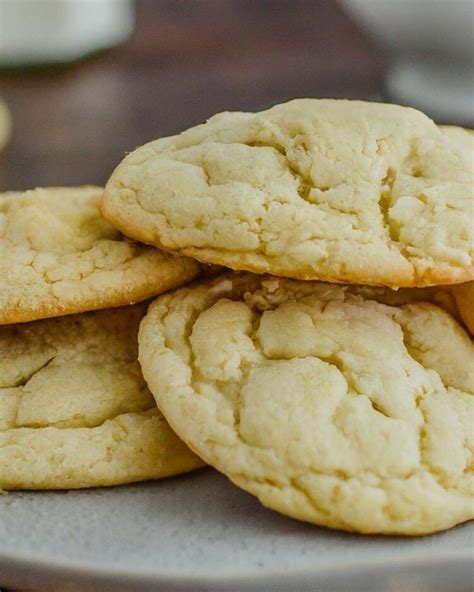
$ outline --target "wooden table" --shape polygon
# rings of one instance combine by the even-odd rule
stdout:
[[[36,186],[104,183],[125,152],[151,139],[177,132],[221,110],[254,110],[292,97],[307,96],[381,99],[383,90],[383,60],[375,45],[359,31],[334,0],[142,0],[138,5],[136,35],[126,44],[73,65],[24,71],[0,72],[0,95],[6,99],[14,115],[14,136],[0,158],[0,190],[29,188]]]

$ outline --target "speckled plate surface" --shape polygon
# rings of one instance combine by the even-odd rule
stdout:
[[[259,591],[324,592],[339,591],[468,592],[473,588],[474,524],[463,525],[441,534],[415,539],[391,537],[365,537],[319,528],[289,519],[263,508],[256,499],[233,486],[224,477],[209,469],[158,482],[113,488],[66,492],[11,493],[0,497],[0,586],[24,589],[84,592],[91,590],[231,592]]]

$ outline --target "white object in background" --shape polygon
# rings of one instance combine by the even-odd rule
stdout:
[[[17,66],[68,62],[102,49],[116,45],[130,36],[134,27],[134,3],[130,0],[0,0],[0,66],[16,67]]]
[[[395,100],[420,108],[440,120],[446,122],[474,123],[474,0],[342,0],[348,11],[388,52],[393,61],[387,77],[388,92]]]

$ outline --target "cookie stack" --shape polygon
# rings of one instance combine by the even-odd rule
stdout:
[[[95,187],[42,189],[0,195],[0,489],[58,489],[111,485],[166,476],[190,470],[204,464],[174,434],[158,410],[141,374],[137,359],[137,336],[139,324],[147,309],[143,304],[111,309],[142,300],[190,281],[199,273],[199,266],[192,260],[172,256],[125,238],[101,216],[99,208],[103,190]]]
[[[474,517],[473,467],[474,433],[474,349],[467,330],[473,331],[473,138],[461,128],[439,128],[423,114],[408,108],[363,102],[305,99],[279,105],[261,113],[223,113],[179,135],[149,143],[127,156],[108,181],[101,206],[104,217],[122,234],[161,250],[130,243],[117,233],[110,239],[161,260],[133,274],[134,257],[121,258],[114,288],[127,285],[129,291],[142,280],[148,287],[134,301],[176,287],[178,280],[152,291],[164,260],[181,267],[180,282],[192,279],[197,265],[184,257],[229,268],[155,300],[141,323],[138,339],[141,370],[161,412],[179,437],[204,461],[228,476],[237,485],[257,496],[263,504],[289,516],[329,527],[365,533],[422,534],[444,529]],[[56,291],[57,266],[51,274],[49,241],[34,264],[12,256],[10,293],[27,274],[14,266],[39,274],[56,303],[70,300],[82,281],[97,287],[102,274],[101,258],[82,261],[89,247],[76,246],[68,233],[53,231],[52,235],[81,259],[68,285]],[[84,339],[72,333],[61,359],[69,360],[68,379]],[[15,410],[11,439],[25,429],[50,430],[75,429],[60,418],[44,427],[17,428],[19,413]],[[22,362],[6,387],[18,389],[31,374]],[[21,325],[5,329],[13,344],[28,343]],[[55,362],[34,350],[27,357],[48,372]],[[12,310],[28,306],[27,289],[21,298],[0,296]],[[125,304],[123,299],[99,302],[99,287],[89,299],[95,308]],[[90,349],[100,365],[106,348],[100,345]],[[84,422],[85,412],[76,412],[65,421]],[[57,314],[84,310],[80,305]],[[189,453],[188,469],[198,459]],[[31,319],[7,317],[5,323]],[[49,446],[51,457],[62,452]],[[125,282],[122,264],[129,272]]]

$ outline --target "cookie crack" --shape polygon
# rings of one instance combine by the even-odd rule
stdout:
[[[281,143],[280,143],[275,140],[274,142],[256,141],[243,144],[250,147],[257,147],[271,148],[284,157],[287,169],[297,183],[297,192],[301,199],[312,205],[315,205],[310,198],[310,193],[314,186],[312,179],[308,176],[303,174],[288,155],[286,147]]]
[[[393,205],[393,189],[396,177],[396,171],[392,168],[388,168],[386,174],[381,181],[381,189],[378,202],[381,218],[389,239],[390,241],[399,245],[399,231],[393,224],[389,214],[390,209]]]
[[[330,190],[335,189],[344,184],[344,182],[331,185],[317,185],[310,175],[304,174],[289,155],[286,146],[274,138],[273,142],[256,141],[247,143],[248,146],[263,147],[272,148],[284,157],[289,171],[298,184],[297,191],[301,199],[309,204],[322,210],[327,209],[348,218],[355,218],[355,222],[353,225],[354,230],[358,230],[360,226],[359,222],[360,212],[355,209],[342,209],[327,201],[320,203],[314,199],[311,193],[313,189],[317,189],[319,192],[324,193]],[[285,137],[285,132],[275,124],[272,125],[278,129],[279,135]],[[298,147],[303,149],[306,154],[308,149],[304,144],[304,142],[300,142]],[[322,237],[316,236],[309,240],[327,240]],[[356,237],[351,237],[351,241],[364,243]],[[294,141],[297,136],[289,136],[289,139]]]
[[[77,262],[78,258],[84,258],[87,262],[87,258],[99,244],[106,241],[115,243],[120,242],[128,244],[132,247],[132,251],[125,259],[121,260],[119,266],[113,269],[115,271],[126,272],[131,268],[131,264],[141,255],[135,252],[135,245],[128,240],[119,241],[107,239],[101,239],[88,249],[74,254],[66,256],[64,261],[58,261],[58,264],[40,272],[35,267],[35,261],[31,262],[28,266],[43,280],[45,284],[52,286],[66,280],[81,282],[88,279],[98,272],[107,271],[108,267],[97,265],[91,257],[88,261],[93,263],[92,269],[85,271],[79,271],[77,277],[69,278],[66,274],[62,274],[57,278],[53,279],[49,276],[63,266],[70,266],[71,260]]]
[[[46,368],[54,361],[57,356],[53,356],[46,361],[26,375],[22,376],[18,381],[14,381],[9,387],[22,387],[26,386],[29,381],[37,374]]]
[[[450,484],[446,475],[430,462],[426,457],[426,440],[427,434],[426,429],[426,425],[430,423],[429,418],[422,404],[425,399],[435,393],[423,387],[422,392],[415,397],[415,405],[422,417],[423,421],[419,429],[419,440],[420,462],[434,478],[443,489],[447,490],[454,489],[454,485]],[[401,330],[407,355],[411,357],[413,361],[419,364],[426,370],[433,370],[425,366],[418,358],[415,352],[417,351],[411,340],[411,334],[406,327],[394,319],[397,323]],[[467,465],[462,473],[464,474],[473,472]],[[446,385],[440,376],[441,383],[446,391]],[[472,454],[472,450],[468,449],[469,454]]]
[[[156,405],[152,405],[148,408],[135,411],[122,412],[112,416],[98,423],[74,425],[66,425],[67,421],[52,422],[46,425],[33,423],[26,425],[15,425],[0,432],[0,434],[5,435],[9,433],[18,432],[18,430],[46,430],[50,428],[60,430],[88,429],[92,430],[104,426],[108,422],[117,420],[127,415],[144,416],[152,416],[156,415],[160,417]]]

